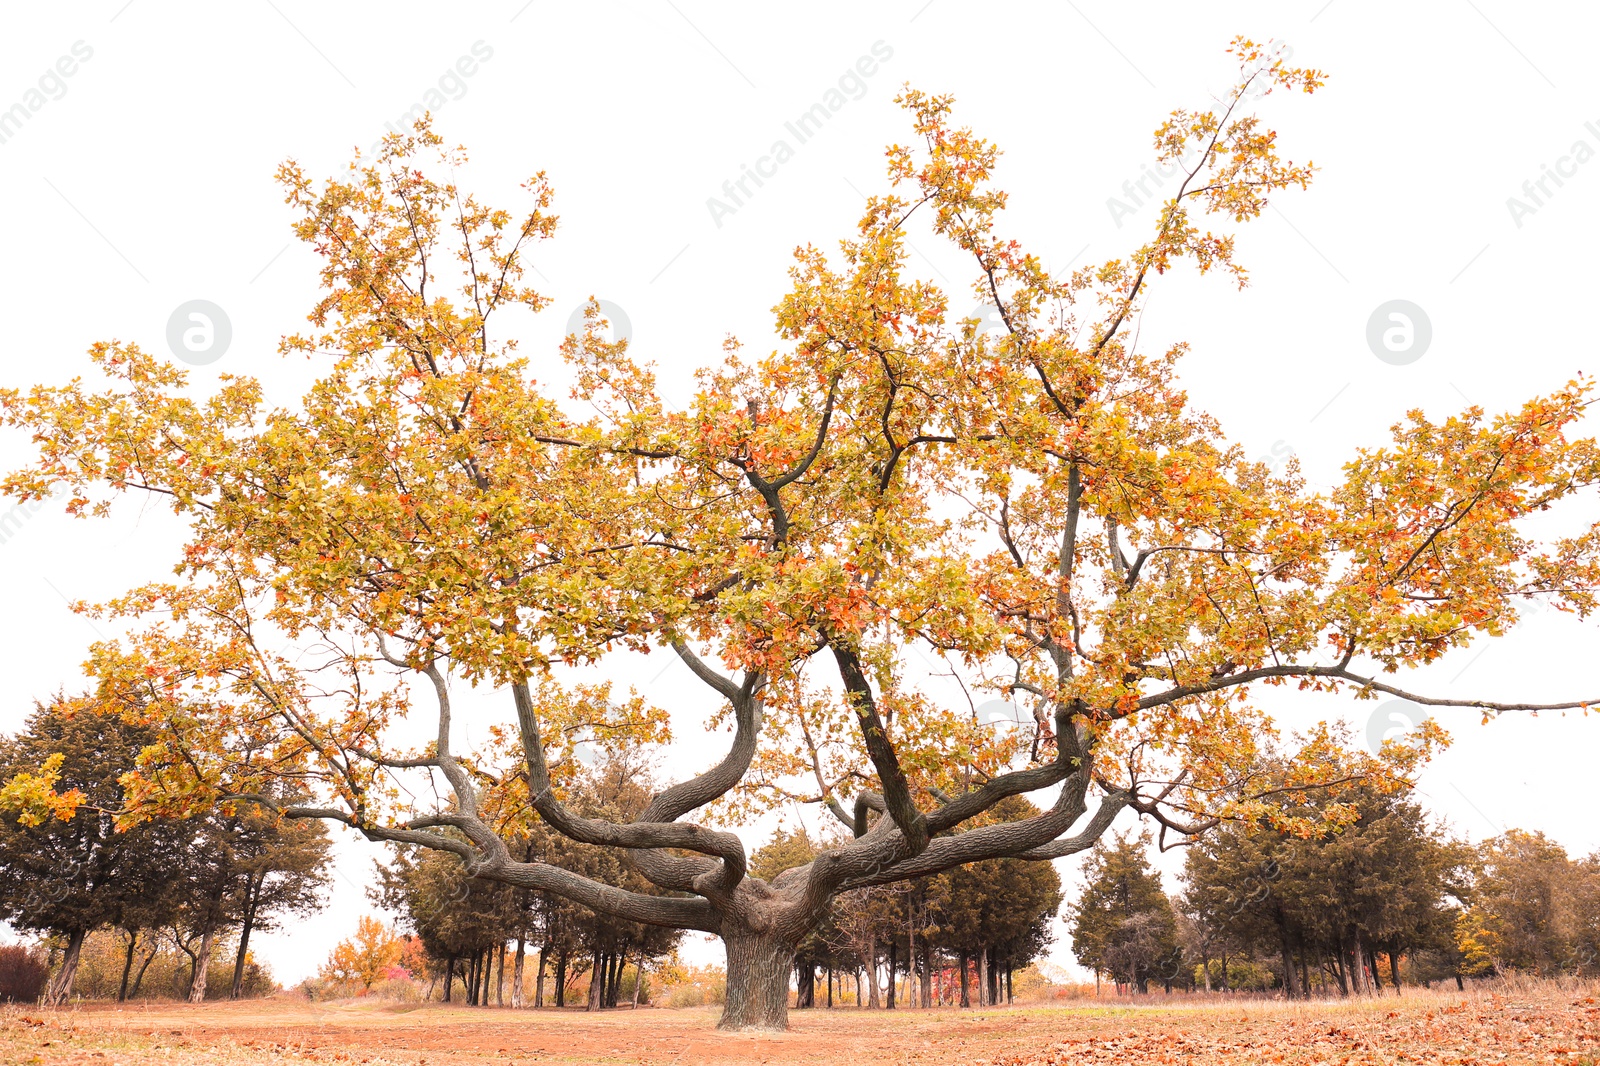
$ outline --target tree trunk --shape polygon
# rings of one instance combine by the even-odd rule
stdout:
[[[925,944],[921,959],[920,985],[921,989],[921,1007],[925,1009],[931,1009],[933,1005],[932,986],[932,962],[931,953]]]
[[[868,985],[868,1007],[875,1010],[881,1007],[879,995],[878,976],[877,943],[876,937],[871,937],[869,941],[867,955],[865,960]]]
[[[834,1005],[833,988],[834,990],[834,973],[833,969],[830,965],[826,970],[827,980],[827,1008],[831,1010]]]
[[[144,975],[159,951],[159,944],[157,944],[156,949],[151,951],[140,965],[139,969],[134,978],[133,985],[129,992],[129,998],[134,999],[138,997]]]
[[[773,936],[741,931],[723,934],[726,951],[726,1002],[717,1028],[727,1031],[781,1031],[787,1028],[788,976],[793,965],[794,946]]]
[[[544,990],[547,968],[547,947],[542,944],[539,948],[534,1005],[535,1009],[542,1009],[544,1005]]]
[[[129,938],[116,1001],[120,1003],[126,1001],[129,979],[135,954],[139,929],[128,930]]]
[[[796,978],[797,990],[796,1003],[797,1009],[809,1009],[815,1007],[815,994],[816,966],[814,962],[809,960],[804,960],[797,963],[796,970]]]
[[[555,1007],[564,1009],[565,1003],[566,981],[566,974],[568,959],[566,952],[562,951],[557,957],[555,979]]]
[[[455,958],[453,955],[448,958],[444,989],[443,1002],[448,1003],[452,1002],[452,989],[454,980]]]
[[[897,949],[898,945],[892,939],[889,946],[888,967],[888,977],[885,1008],[893,1011],[896,1007],[896,979],[898,964]]]
[[[959,956],[960,1007],[968,1009],[971,1005],[969,995],[969,977],[968,973],[969,953],[962,951]]]
[[[1014,1003],[1014,995],[1013,978],[1014,970],[1012,966],[1008,964],[1005,973],[1006,1002],[1010,1004]]]
[[[978,1006],[984,1006],[992,1005],[989,994],[989,970],[988,951],[986,946],[980,946],[977,955],[976,961],[978,992]]]
[[[602,953],[597,949],[593,954],[589,986],[585,1008],[588,1011],[592,1012],[600,1010],[604,970]]]
[[[80,958],[85,935],[85,930],[75,930],[69,933],[68,944],[62,958],[61,966],[48,985],[45,1000],[47,1005],[59,1006],[65,1003],[70,996]]]
[[[505,942],[501,941],[498,945],[498,959],[496,985],[496,1006],[505,1007],[504,997],[505,969],[507,950]],[[520,966],[520,957],[518,961]]]
[[[516,942],[512,988],[512,1009],[521,1009],[524,1005],[524,995],[523,991],[525,962],[525,939],[520,935]]]
[[[644,981],[644,965],[645,957],[643,947],[641,946],[636,962],[635,984],[632,995],[631,1009],[637,1009],[639,1002]]]
[[[1361,944],[1358,936],[1352,938],[1350,949],[1351,962],[1353,977],[1352,982],[1353,990],[1359,993],[1364,994],[1371,991],[1369,974],[1367,968],[1364,948]]]
[[[1278,912],[1279,942],[1285,994],[1285,1000],[1297,999],[1296,976],[1287,922],[1280,905]]]
[[[1389,957],[1391,976],[1396,992],[1397,996],[1401,995],[1401,984],[1399,970],[1399,952],[1390,951]]]
[[[190,1003],[202,1003],[206,996],[208,977],[208,967],[216,933],[215,929],[207,928],[202,937],[188,999]]]
[[[252,904],[246,910],[241,925],[240,936],[229,999],[238,1000],[242,996],[249,941],[253,928],[255,908]]]

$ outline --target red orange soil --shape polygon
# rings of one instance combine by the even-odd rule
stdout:
[[[59,1011],[9,1008],[0,1013],[0,1062],[100,1065],[143,1063],[181,1066],[316,1062],[383,1064],[572,1063],[706,1064],[781,1063],[785,1066],[1002,1063],[1013,1066],[1187,1063],[1600,1063],[1600,1004],[1587,993],[1549,987],[1499,996],[1419,993],[1396,999],[1304,1004],[1151,998],[1144,1005],[1112,1000],[971,1011],[795,1011],[788,1034],[732,1035],[716,1033],[714,1010],[522,1011],[367,1003],[324,1005],[284,998],[240,1004],[89,1006]]]

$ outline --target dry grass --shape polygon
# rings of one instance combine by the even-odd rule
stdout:
[[[1410,991],[1403,997],[1307,1003],[1151,996],[1145,1003],[1119,999],[968,1011],[795,1011],[788,1034],[726,1035],[714,1032],[716,1010],[522,1011],[376,1003],[312,1004],[287,997],[239,1004],[92,1006],[54,1012],[10,1008],[0,1011],[0,1062],[112,1065],[155,1062],[167,1066],[324,1062],[383,1064],[553,1063],[732,1064],[773,1062],[784,1066],[1002,1063],[1007,1064],[1312,1063],[1600,1063],[1600,997],[1593,988],[1529,985],[1470,991]]]

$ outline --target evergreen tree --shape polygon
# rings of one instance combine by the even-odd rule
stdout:
[[[1176,977],[1176,970],[1162,964],[1179,956],[1176,920],[1158,873],[1150,865],[1146,853],[1151,841],[1147,832],[1139,835],[1119,834],[1111,844],[1098,843],[1085,866],[1086,888],[1071,910],[1074,951],[1080,963],[1098,973],[1109,973],[1117,983],[1133,986],[1141,993],[1147,992],[1150,979],[1156,975],[1168,983]]]
[[[118,715],[73,709],[60,695],[49,704],[37,704],[18,735],[0,741],[0,781],[46,766],[54,767],[56,790],[63,795],[76,791],[83,799],[69,818],[10,804],[0,812],[0,916],[18,928],[49,932],[65,941],[64,953],[45,994],[48,1002],[61,1003],[70,995],[84,939],[90,931],[110,924],[143,929],[169,918],[177,877],[197,826],[192,820],[161,819],[118,831],[115,818],[125,803],[119,776],[133,769],[139,753],[154,739],[151,729]]]

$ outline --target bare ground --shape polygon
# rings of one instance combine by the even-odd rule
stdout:
[[[181,1066],[318,1062],[453,1066],[479,1063],[780,1064],[870,1066],[988,1063],[1009,1066],[1193,1063],[1570,1063],[1600,1066],[1600,998],[1588,990],[1542,986],[1497,993],[1409,993],[1403,997],[1310,1003],[1153,997],[1143,1004],[1117,999],[966,1011],[793,1011],[788,1034],[730,1035],[715,1032],[716,1010],[532,1011],[372,1003],[311,1004],[287,997],[237,1004],[88,1005],[59,1011],[7,1008],[0,1012],[0,1062],[101,1065],[141,1063]]]

